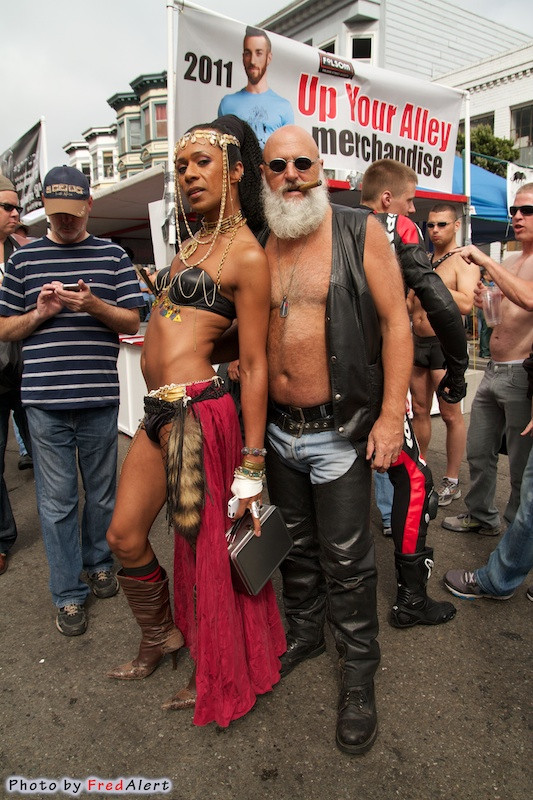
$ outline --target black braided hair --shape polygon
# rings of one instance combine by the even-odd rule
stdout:
[[[228,145],[228,157],[230,169],[239,161],[243,162],[244,171],[242,179],[239,183],[239,197],[244,215],[251,230],[255,232],[259,231],[265,224],[261,199],[261,176],[260,165],[262,161],[262,151],[254,131],[246,122],[231,114],[223,116],[204,126],[194,126],[195,128],[202,127],[209,128],[234,135],[241,144],[240,148],[233,144]]]

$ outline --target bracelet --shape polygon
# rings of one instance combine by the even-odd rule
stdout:
[[[265,465],[264,461],[260,462],[254,462],[244,458],[241,464],[241,468],[256,471],[265,471]]]
[[[245,446],[241,449],[241,453],[244,457],[245,455],[260,456],[266,456],[267,452],[266,448],[250,448]]]
[[[241,466],[235,469],[234,473],[234,477],[248,478],[253,479],[262,479],[265,473],[265,469],[250,469]]]

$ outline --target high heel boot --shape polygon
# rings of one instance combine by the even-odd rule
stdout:
[[[153,672],[166,654],[171,653],[173,658],[173,668],[176,669],[176,653],[184,645],[184,639],[179,629],[175,627],[171,614],[167,574],[160,582],[145,582],[124,576],[119,570],[117,577],[134,616],[141,629],[142,637],[137,658],[108,672],[107,677],[125,680],[134,680],[146,678]]]

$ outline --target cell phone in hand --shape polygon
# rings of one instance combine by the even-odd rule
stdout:
[[[62,287],[64,291],[69,291],[78,292],[80,291],[80,287],[78,283],[65,283]]]

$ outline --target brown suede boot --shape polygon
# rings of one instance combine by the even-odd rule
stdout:
[[[173,668],[176,669],[176,652],[184,645],[184,638],[173,622],[170,606],[167,576],[160,582],[145,582],[124,576],[119,570],[117,577],[135,618],[142,631],[142,638],[137,658],[108,672],[107,677],[125,680],[134,680],[146,678],[153,672],[166,654],[171,653],[173,657]]]

